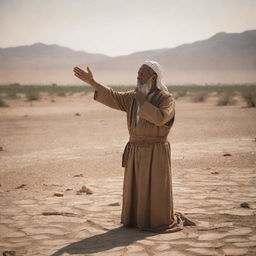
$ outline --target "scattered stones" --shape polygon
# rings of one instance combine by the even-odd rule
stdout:
[[[89,188],[84,185],[83,185],[81,189],[78,191],[77,190],[77,195],[79,195],[83,193],[89,194],[93,194],[93,191]]]
[[[3,151],[3,147],[1,145],[0,147],[0,151]]]
[[[24,187],[28,185],[24,184],[21,184],[21,185],[15,188],[16,189],[24,188]]]
[[[229,153],[224,153],[223,156],[233,156]]]
[[[83,177],[83,176],[82,172],[81,174],[74,175],[73,177]]]
[[[120,203],[118,202],[114,202],[116,203],[111,203],[107,205],[109,206],[120,206]]]
[[[138,231],[134,229],[128,229],[120,228],[120,212],[123,176],[112,178],[111,182],[104,180],[101,184],[98,180],[91,188],[97,188],[97,195],[79,197],[71,193],[66,193],[64,198],[48,197],[38,198],[36,197],[11,201],[6,204],[0,204],[0,228],[4,236],[0,243],[0,252],[7,250],[16,250],[16,256],[42,256],[51,255],[58,250],[61,250],[68,245],[78,251],[78,246],[83,246],[83,253],[102,255],[141,255],[182,256],[192,255],[205,256],[210,255],[214,256],[235,255],[252,255],[256,245],[256,232],[253,226],[255,210],[253,199],[256,184],[250,183],[250,175],[255,175],[253,171],[244,170],[243,176],[239,174],[239,170],[231,168],[228,181],[212,175],[207,171],[203,173],[193,169],[193,176],[197,178],[199,173],[208,177],[204,176],[199,185],[200,193],[193,186],[195,180],[191,181],[191,186],[181,186],[182,182],[178,177],[174,185],[177,200],[176,209],[185,214],[192,214],[197,227],[189,226],[178,232],[148,235],[148,233]],[[67,191],[72,188],[71,184],[66,186],[51,184],[45,185],[54,189],[52,193],[56,190]],[[240,203],[249,200],[252,209],[239,208]],[[97,251],[100,244],[109,243],[110,249]],[[88,188],[81,183],[81,194],[86,192]],[[20,251],[22,246],[27,252]],[[191,177],[188,172],[189,179],[187,181],[189,184]],[[58,188],[53,186],[63,186]],[[217,192],[213,191],[215,187]]]
[[[75,116],[80,116],[80,113],[76,113]]]
[[[211,172],[211,174],[219,174],[219,172],[215,171],[216,172]]]
[[[240,207],[245,208],[250,208],[250,207],[249,203],[245,202],[244,202],[240,204]]]
[[[56,192],[55,191],[54,196],[60,197],[63,197],[65,195],[61,192]]]
[[[67,188],[66,191],[71,191],[72,189],[71,188]]]
[[[14,251],[4,251],[3,254],[3,256],[16,256],[16,252]]]

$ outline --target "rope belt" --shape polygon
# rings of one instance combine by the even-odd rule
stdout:
[[[128,157],[129,152],[131,144],[147,146],[149,146],[155,143],[163,143],[168,142],[167,137],[168,136],[140,136],[130,135],[129,141],[126,145],[122,156],[122,167],[125,167],[127,163]]]
[[[167,140],[167,136],[140,136],[130,135],[130,137],[129,142],[137,144],[149,144],[162,142],[166,142]]]

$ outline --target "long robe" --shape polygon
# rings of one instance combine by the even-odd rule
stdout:
[[[181,230],[184,225],[196,225],[179,212],[174,212],[173,207],[172,174],[171,176],[171,152],[170,141],[165,142],[157,143],[146,145],[140,145],[128,142],[125,147],[122,157],[122,167],[124,167],[123,196],[121,219],[121,223],[127,227],[136,227],[142,230],[157,231],[162,230],[170,232]],[[170,130],[173,125],[175,117],[175,103],[173,95],[168,91],[156,89],[152,97],[146,100],[139,108],[135,96],[135,90],[120,92],[116,91],[109,87],[105,86],[94,91],[94,100],[95,100],[111,108],[126,112],[128,130],[130,135],[151,137],[160,136],[168,136]],[[138,122],[136,122],[137,113],[139,116]]]

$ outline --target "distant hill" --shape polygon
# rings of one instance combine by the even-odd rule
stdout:
[[[24,68],[33,69],[51,69],[55,68],[59,69],[64,68],[68,68],[74,65],[83,63],[85,60],[89,63],[93,63],[112,59],[111,57],[101,54],[95,54],[89,53],[82,51],[75,51],[67,47],[59,46],[55,44],[51,45],[47,45],[42,43],[36,43],[31,45],[5,48],[0,48],[0,69],[26,69]]]
[[[79,84],[83,83],[73,76],[73,67],[77,65],[83,68],[90,67],[94,74],[96,80],[103,83],[112,84],[136,84],[137,71],[140,66],[146,59],[150,59],[158,61],[163,66],[163,82],[167,84],[198,83],[237,83],[256,82],[256,30],[252,30],[239,33],[217,33],[208,39],[181,45],[177,47],[144,51],[116,57],[111,57],[101,54],[94,54],[81,51],[75,51],[69,48],[56,45],[49,45],[38,43],[28,46],[24,46],[5,48],[0,48],[0,84],[13,82],[26,83],[40,83]]]

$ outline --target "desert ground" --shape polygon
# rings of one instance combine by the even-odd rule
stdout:
[[[122,153],[129,136],[126,124],[126,113],[106,107],[93,99],[93,92],[84,95],[78,93],[64,97],[56,97],[54,102],[45,94],[40,101],[28,102],[23,98],[7,101],[10,107],[0,108],[0,185],[0,253],[7,251],[15,251],[17,255],[29,256],[70,255],[169,255],[174,256],[195,255],[239,255],[254,256],[256,249],[256,108],[248,108],[241,99],[235,105],[225,106],[215,106],[216,98],[213,93],[205,102],[191,102],[188,97],[177,98],[176,103],[176,119],[168,138],[171,144],[172,156],[172,180],[174,200],[174,211],[179,211],[195,222],[197,226],[186,226],[176,233],[158,234],[123,228],[120,223],[120,217],[122,202],[122,186],[124,170],[121,166]],[[81,192],[83,185],[88,189]]]

